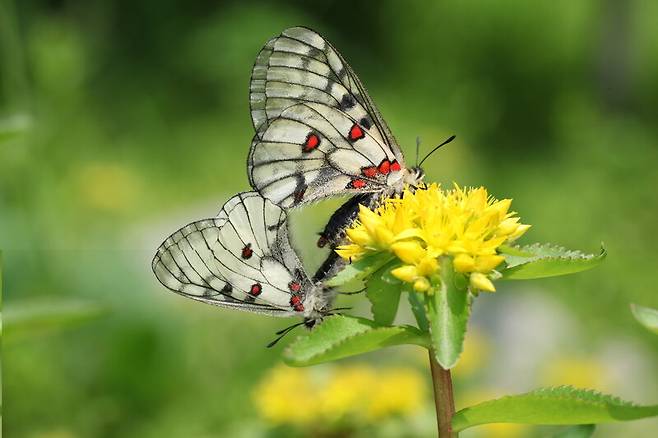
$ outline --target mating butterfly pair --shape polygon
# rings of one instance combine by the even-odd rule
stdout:
[[[318,246],[330,243],[333,247],[341,238],[343,230],[355,217],[359,203],[371,205],[382,197],[401,192],[405,184],[415,185],[424,177],[420,167],[407,168],[399,146],[359,79],[340,54],[322,37],[310,29],[295,26],[269,41],[260,52],[253,67],[250,89],[251,114],[256,133],[251,146],[248,161],[249,181],[256,191],[236,195],[225,204],[217,217],[194,222],[173,233],[159,248],[152,265],[158,280],[169,289],[190,298],[219,306],[279,316],[301,315],[310,326],[329,312],[334,293],[322,285],[322,279],[336,268],[336,256],[332,255],[311,280],[289,242],[285,210],[333,196],[348,195],[354,196],[332,216],[321,236]]]

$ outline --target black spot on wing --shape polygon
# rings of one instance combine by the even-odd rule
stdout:
[[[355,100],[351,94],[344,94],[339,104],[339,108],[343,111],[353,108],[356,104]]]

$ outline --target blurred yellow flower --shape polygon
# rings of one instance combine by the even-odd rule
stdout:
[[[442,190],[438,184],[422,185],[414,190],[406,189],[400,197],[386,199],[374,211],[360,205],[358,218],[346,232],[348,242],[335,251],[342,257],[354,261],[366,255],[389,250],[401,261],[402,265],[392,270],[392,275],[405,282],[410,283],[417,292],[431,291],[432,285],[436,283],[440,267],[439,258],[443,256],[451,257],[455,271],[467,275],[472,289],[494,292],[495,288],[491,280],[493,270],[505,260],[497,251],[501,245],[512,242],[527,231],[531,225],[521,224],[515,212],[510,211],[511,199],[498,200],[490,196],[485,188],[461,188],[455,184],[453,190]]]
[[[78,169],[75,178],[81,200],[91,208],[113,212],[119,212],[131,208],[136,203],[141,186],[138,176],[129,168],[113,163],[89,163]]]
[[[406,416],[415,415],[424,404],[425,392],[425,383],[422,376],[414,369],[406,368],[396,368],[381,370],[365,365],[358,365],[329,368],[329,375],[319,376],[312,369],[291,368],[281,365],[268,372],[254,390],[253,399],[258,412],[265,420],[274,425],[284,425],[308,426],[319,422],[329,427],[333,424],[348,422],[372,422],[396,415]]]
[[[600,391],[606,392],[612,390],[609,384],[610,380],[602,363],[592,359],[573,357],[563,357],[546,362],[540,371],[539,379],[542,385],[547,386],[570,385],[582,388],[595,388]]]

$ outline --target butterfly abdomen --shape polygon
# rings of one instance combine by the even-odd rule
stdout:
[[[362,193],[351,198],[347,201],[333,213],[324,229],[320,234],[317,244],[320,248],[328,245],[333,248],[338,245],[344,236],[344,231],[355,219],[359,210],[359,204],[370,207],[376,204],[381,197],[381,193]]]

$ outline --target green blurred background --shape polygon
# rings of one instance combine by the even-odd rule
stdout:
[[[524,222],[534,225],[522,242],[548,241],[596,252],[602,240],[610,254],[603,266],[581,275],[535,282],[500,284],[499,291],[476,302],[471,332],[478,337],[468,368],[456,376],[457,405],[561,382],[592,386],[641,403],[658,402],[658,340],[635,323],[628,309],[629,301],[658,308],[656,291],[658,188],[658,3],[649,1],[488,1],[277,2],[0,0],[0,246],[3,250],[5,330],[3,342],[4,430],[11,437],[67,438],[72,437],[320,436],[318,431],[272,428],[253,405],[253,389],[279,359],[281,346],[269,351],[263,347],[287,321],[217,309],[167,294],[150,272],[150,259],[161,240],[186,222],[213,215],[233,193],[249,189],[244,162],[253,133],[248,108],[249,74],[256,55],[266,40],[292,25],[307,25],[324,35],[343,53],[369,90],[412,162],[416,135],[425,151],[454,133],[458,139],[426,162],[427,179],[447,184],[485,185],[497,197],[511,197]],[[338,201],[322,203],[293,215],[293,238],[310,271],[325,255],[310,243]],[[366,436],[432,436],[434,429],[429,398],[425,412],[368,425]],[[376,369],[406,364],[426,377],[426,366],[416,351],[400,348],[352,360]],[[596,436],[649,436],[658,430],[658,421],[600,427]],[[553,429],[473,430],[468,436],[542,436]],[[367,315],[363,298],[350,297],[342,302]]]

